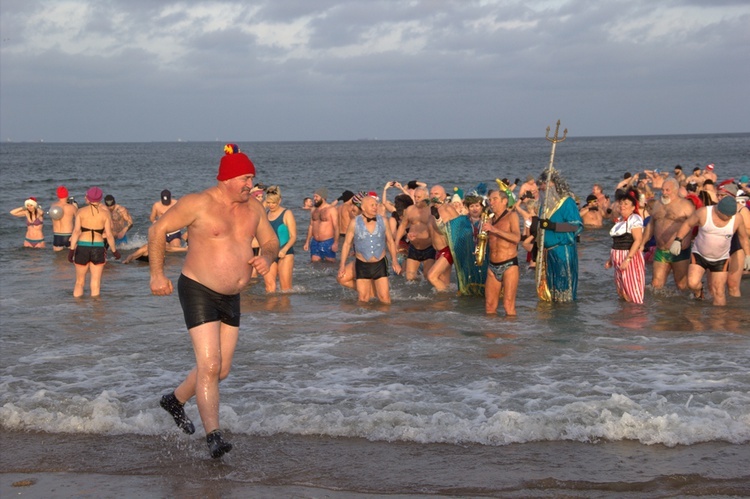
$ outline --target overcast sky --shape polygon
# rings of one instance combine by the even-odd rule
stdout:
[[[576,136],[750,132],[750,1],[705,0],[269,0],[220,2],[137,0],[83,1],[0,0],[0,139],[5,140],[86,141],[153,141],[192,140],[252,141],[538,137],[558,119]]]

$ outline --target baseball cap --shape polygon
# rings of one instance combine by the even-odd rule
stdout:
[[[340,201],[347,202],[354,197],[354,193],[353,192],[349,190],[345,190],[342,194],[337,200]]]

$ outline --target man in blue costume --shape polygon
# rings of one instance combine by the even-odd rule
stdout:
[[[574,301],[577,297],[578,263],[576,244],[577,237],[583,230],[582,220],[579,214],[578,208],[566,181],[561,177],[558,171],[551,169],[551,173],[545,170],[540,177],[542,187],[544,191],[544,198],[540,208],[539,223],[540,238],[543,238],[543,254],[537,272],[546,272],[546,276],[538,287],[538,295],[543,301],[562,302]]]

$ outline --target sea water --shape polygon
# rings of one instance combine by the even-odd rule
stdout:
[[[261,281],[242,293],[242,327],[231,376],[221,384],[221,424],[237,445],[222,476],[239,481],[310,485],[361,491],[425,493],[463,489],[477,494],[502,490],[487,463],[502,452],[521,460],[560,460],[561,481],[603,480],[610,474],[600,453],[613,444],[640,463],[616,481],[632,485],[657,476],[697,476],[704,480],[734,480],[745,477],[750,437],[749,284],[743,281],[742,296],[721,309],[678,293],[672,283],[664,293],[647,292],[644,306],[618,300],[611,271],[604,269],[611,240],[606,229],[583,232],[579,247],[580,273],[578,302],[570,304],[538,303],[533,274],[522,264],[516,318],[486,315],[482,299],[435,293],[428,284],[391,276],[392,305],[363,304],[336,283],[337,265],[312,264],[302,248],[310,214],[300,208],[302,199],[320,187],[328,188],[330,202],[347,189],[381,192],[386,182],[418,180],[468,192],[479,183],[538,174],[549,164],[550,143],[540,139],[262,143],[239,143],[256,164],[258,181],[281,186],[282,205],[293,210],[298,226],[293,292],[268,295]],[[147,466],[149,474],[213,477],[217,470],[203,467],[207,455],[196,406],[191,402],[185,408],[199,429],[194,436],[184,436],[158,404],[159,397],[176,386],[195,362],[177,298],[151,296],[147,264],[107,262],[100,299],[72,298],[74,269],[63,253],[51,251],[51,222],[45,221],[46,250],[22,249],[25,225],[7,213],[32,195],[48,208],[60,183],[82,202],[85,189],[96,184],[130,210],[135,222],[123,254],[145,243],[150,209],[165,187],[176,197],[214,185],[223,143],[41,144],[0,144],[2,175],[0,231],[1,310],[0,421],[4,444],[31,434],[33,451],[1,452],[3,469],[46,469],[38,453],[51,441],[61,449],[56,466],[70,466],[81,447],[116,446],[118,459],[108,460],[108,452],[79,469],[120,473]],[[750,173],[750,134],[724,135],[590,138],[571,137],[557,146],[555,163],[578,196],[585,197],[597,181],[611,194],[624,172],[714,165],[721,179]],[[691,456],[707,445],[714,445],[699,464],[683,460],[669,471],[647,464],[665,449],[690,449]],[[411,458],[415,483],[387,479],[364,465],[393,466]],[[166,273],[176,281],[184,256],[167,255]],[[337,471],[327,469],[317,457],[328,454],[328,445],[339,449],[328,456]],[[590,461],[589,475],[569,467],[575,460]],[[156,464],[144,465],[140,453],[157,455]]]

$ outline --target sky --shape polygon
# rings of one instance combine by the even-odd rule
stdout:
[[[539,137],[559,119],[573,136],[735,133],[750,132],[750,0],[357,0],[160,1],[156,0],[0,0],[0,141],[97,142],[186,141],[299,141],[377,139],[439,139]]]

